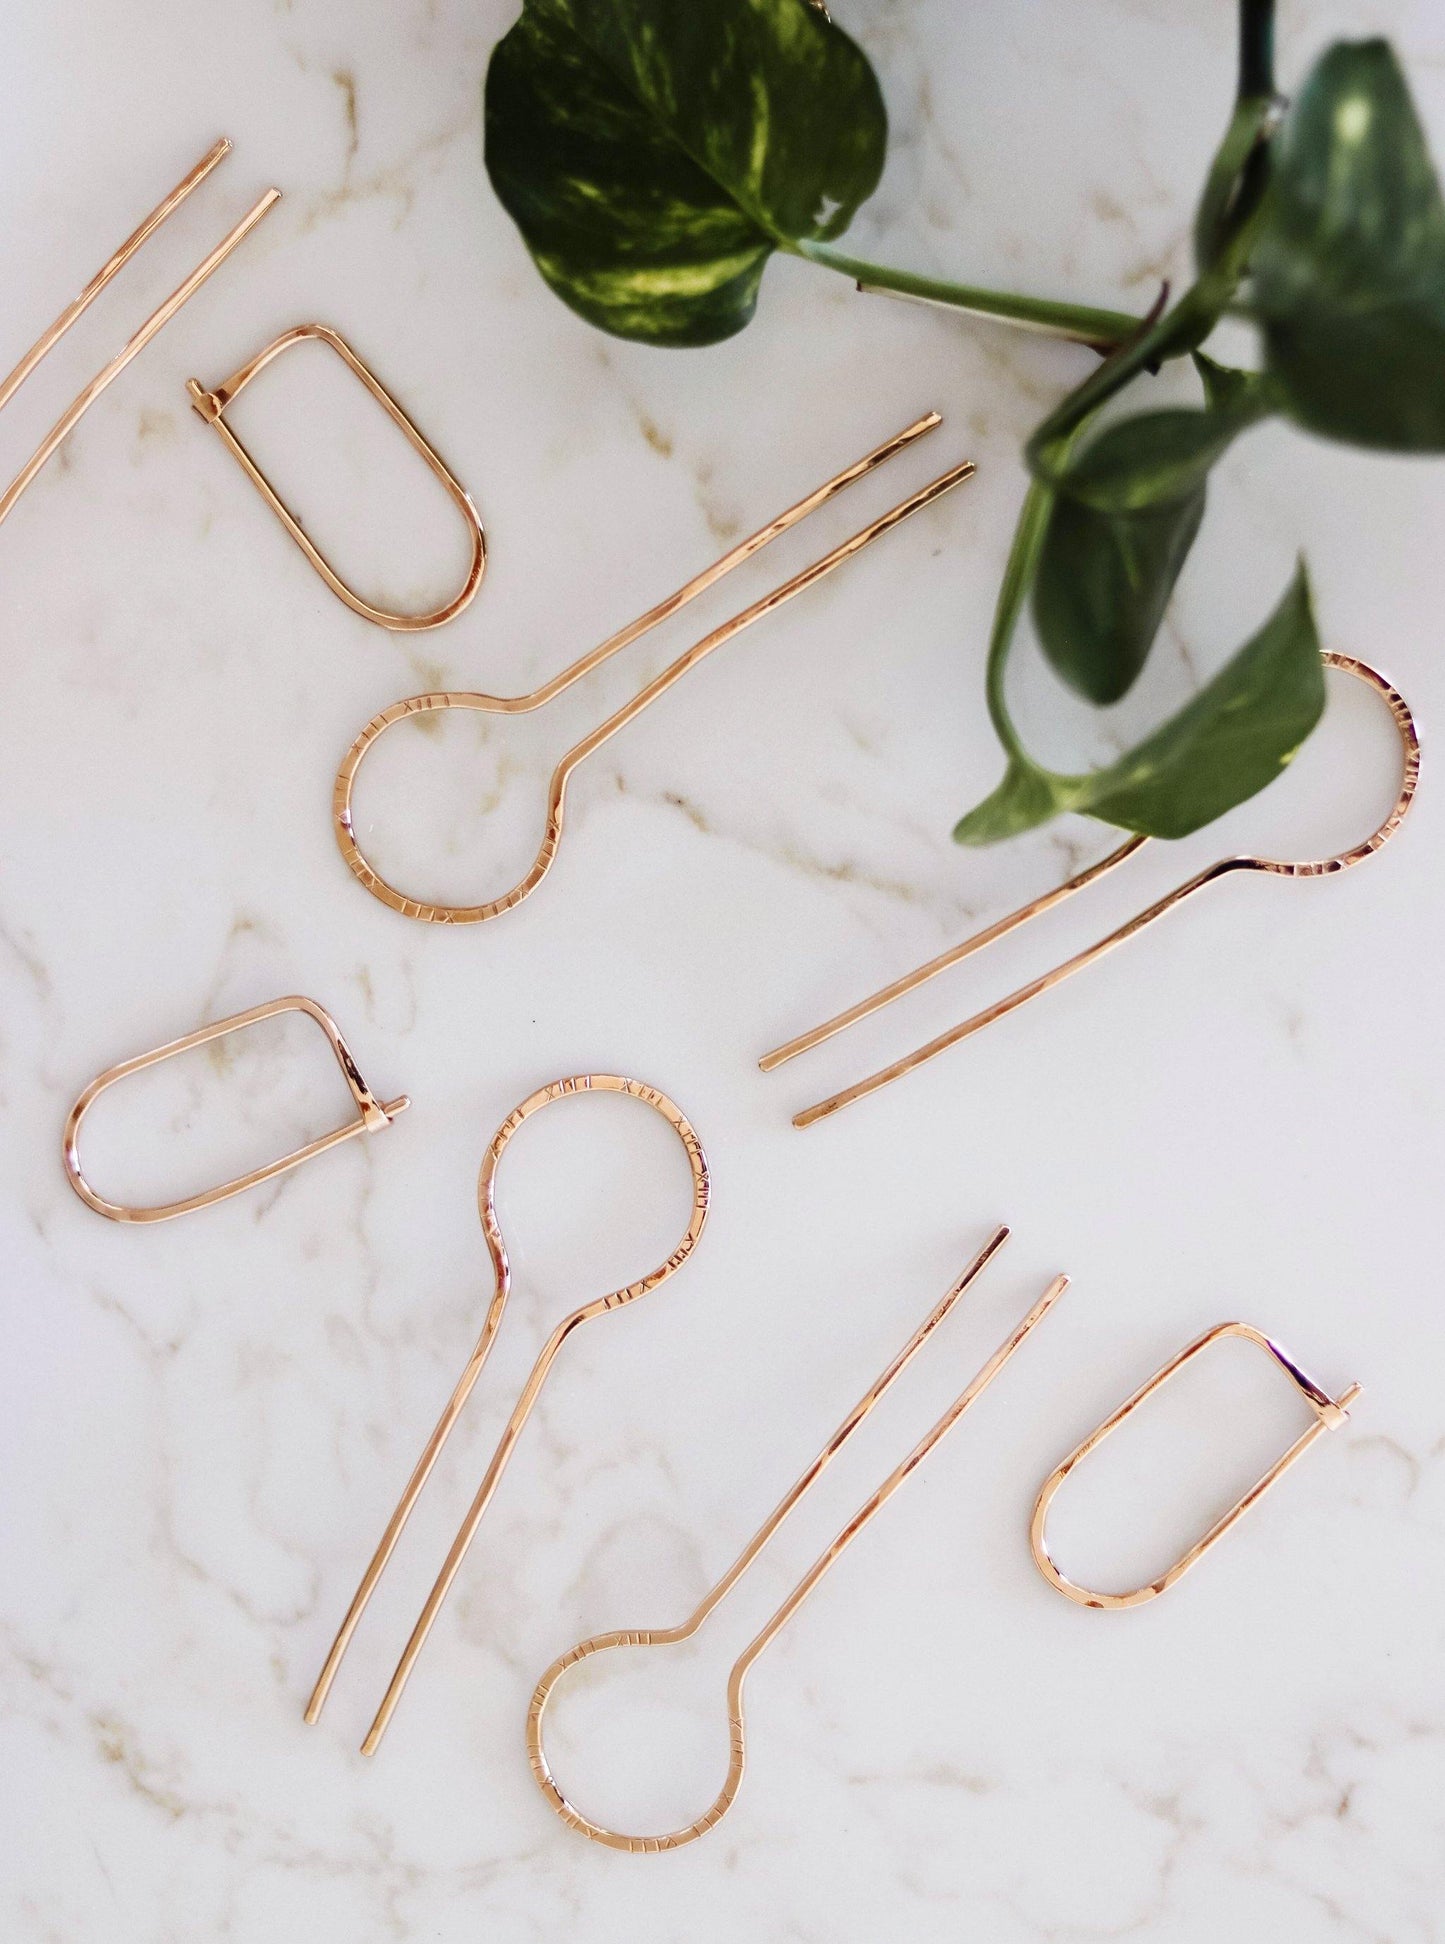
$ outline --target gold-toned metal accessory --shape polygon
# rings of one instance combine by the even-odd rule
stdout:
[[[563,1078],[533,1093],[509,1114],[493,1136],[483,1160],[478,1183],[478,1208],[494,1277],[493,1293],[479,1338],[390,1519],[334,1641],[305,1710],[305,1720],[316,1723],[357,1626],[408,1519],[484,1365],[500,1325],[511,1286],[510,1263],[495,1209],[495,1180],[498,1163],[516,1130],[534,1113],[556,1100],[587,1093],[619,1094],[639,1100],[659,1113],[678,1134],[692,1175],[692,1207],[684,1235],[663,1263],[645,1276],[577,1308],[561,1320],[546,1341],[517,1400],[477,1492],[407,1644],[361,1750],[371,1755],[379,1744],[434,1621],[484,1515],[560,1348],[579,1326],[645,1296],[667,1281],[692,1253],[707,1218],[711,1189],[706,1157],[692,1125],[668,1095],[640,1081],[607,1073]]]
[[[380,1131],[411,1104],[408,1095],[380,1103],[366,1084],[333,1017],[309,997],[294,995],[276,999],[213,1023],[179,1039],[114,1066],[93,1080],[74,1103],[66,1120],[63,1149],[65,1170],[73,1188],[88,1207],[114,1221],[134,1224],[164,1221],[220,1202],[263,1183],[360,1134]],[[203,1192],[161,1206],[135,1207],[108,1201],[91,1187],[82,1169],[78,1148],[80,1124],[99,1095],[130,1075],[266,1019],[292,1011],[307,1015],[321,1027],[336,1057],[358,1110],[356,1119],[304,1145],[284,1157]]]
[[[972,475],[972,461],[954,467],[706,635],[563,755],[550,776],[544,836],[532,866],[512,889],[493,899],[470,905],[441,904],[405,894],[386,881],[364,855],[356,836],[351,802],[356,776],[364,758],[385,730],[410,717],[455,709],[505,715],[526,713],[541,708],[628,645],[670,617],[725,575],[824,503],[941,423],[939,414],[930,412],[810,493],[671,594],[540,687],[524,695],[503,697],[471,692],[434,692],[398,701],[375,717],[358,736],[338,770],[333,793],[333,823],[339,847],[350,870],[371,894],[404,916],[429,922],[463,924],[488,920],[516,906],[540,884],[553,862],[562,837],[566,789],[573,770],[717,648],[815,583],[871,542]]]
[[[1227,1321],[1204,1333],[1169,1361],[1090,1434],[1046,1479],[1034,1506],[1029,1536],[1036,1565],[1049,1583],[1073,1602],[1096,1609],[1118,1609],[1145,1604],[1170,1588],[1250,1509],[1319,1437],[1345,1423],[1350,1407],[1362,1392],[1360,1384],[1352,1384],[1335,1400],[1299,1367],[1280,1345],[1251,1325]],[[1143,1586],[1121,1593],[1099,1593],[1070,1580],[1060,1571],[1048,1546],[1045,1527],[1049,1508],[1062,1482],[1138,1406],[1194,1358],[1223,1337],[1240,1337],[1266,1351],[1289,1377],[1316,1416],[1314,1422],[1279,1459],[1208,1531],[1164,1572]]]
[[[1412,804],[1419,777],[1420,741],[1412,715],[1402,696],[1383,675],[1362,661],[1329,651],[1321,657],[1326,667],[1349,674],[1375,690],[1387,704],[1403,747],[1402,780],[1395,804],[1377,831],[1353,847],[1321,861],[1285,861],[1245,855],[1217,860],[1098,941],[1032,981],[877,1072],[794,1115],[793,1126],[806,1127],[875,1092],[1055,986],[1132,937],[1206,885],[1242,870],[1289,878],[1332,876],[1379,851],[1401,825]],[[1133,856],[1149,839],[1135,834],[1097,863],[821,1025],[766,1054],[758,1063],[765,1073],[818,1046],[1083,889]]]
[[[581,1642],[551,1664],[538,1682],[528,1712],[527,1739],[532,1771],[550,1806],[571,1828],[607,1847],[637,1853],[655,1853],[680,1847],[709,1832],[732,1807],[742,1783],[746,1752],[743,1688],[751,1666],[807,1598],[845,1548],[977,1399],[1067,1287],[1068,1277],[1060,1275],[982,1367],[976,1376],[919,1442],[852,1517],[732,1665],[726,1686],[731,1750],[726,1778],[712,1805],[690,1824],[661,1835],[626,1835],[593,1822],[570,1801],[554,1777],[543,1744],[544,1715],[559,1680],[571,1668],[608,1648],[668,1646],[691,1638],[741,1578],[799,1501],[1005,1241],[1009,1230],[1001,1227],[840,1425],[816,1457],[686,1621],[673,1628],[612,1631]]]
[[[470,495],[390,393],[337,330],[318,323],[306,323],[282,334],[222,383],[206,391],[194,377],[186,384],[195,411],[216,431],[298,547],[332,592],[357,614],[391,631],[414,632],[437,628],[462,612],[476,595],[486,566],[486,544],[480,517]],[[365,600],[340,577],[317,548],[225,419],[225,411],[255,377],[289,347],[311,339],[329,346],[385,410],[441,484],[462,515],[468,529],[471,557],[463,585],[449,601],[430,611],[415,615],[388,611]]]
[[[136,331],[126,344],[75,398],[0,496],[0,521],[4,520],[32,481],[88,409],[181,308],[279,200],[280,191],[274,188],[265,192],[241,220]],[[222,137],[136,228],[74,300],[59,315],[0,384],[0,410],[8,402],[30,374],[156,230],[231,151],[231,141]]]

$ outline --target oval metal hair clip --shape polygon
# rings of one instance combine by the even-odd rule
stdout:
[[[94,1211],[120,1223],[139,1224],[166,1220],[212,1205],[261,1184],[362,1133],[378,1132],[411,1104],[408,1095],[380,1103],[365,1082],[335,1021],[323,1007],[308,997],[296,995],[279,998],[208,1025],[184,1037],[112,1067],[92,1081],[73,1104],[65,1125],[63,1151],[66,1173],[76,1193]],[[359,1117],[275,1161],[198,1194],[157,1206],[135,1207],[109,1201],[94,1190],[82,1170],[78,1146],[81,1123],[98,1096],[128,1076],[251,1025],[287,1012],[301,1012],[314,1020],[326,1035],[357,1107]]]
[[[476,595],[486,566],[486,544],[480,517],[470,496],[394,398],[338,331],[318,323],[307,323],[283,333],[221,384],[208,391],[195,379],[188,380],[187,389],[196,412],[215,429],[303,554],[333,593],[361,617],[393,631],[423,631],[438,627],[461,613]],[[264,368],[291,346],[311,339],[329,346],[382,406],[445,489],[463,516],[470,538],[471,558],[463,586],[449,601],[423,614],[390,612],[369,602],[350,588],[319,551],[224,418],[225,410]]]
[[[622,1288],[585,1303],[565,1316],[548,1337],[516,1402],[478,1490],[408,1642],[362,1748],[369,1755],[377,1748],[435,1619],[488,1506],[559,1350],[575,1328],[656,1290],[687,1260],[701,1235],[710,1202],[710,1179],[704,1151],[689,1121],[668,1095],[640,1081],[611,1074],[588,1074],[558,1080],[530,1095],[504,1120],[488,1146],[478,1181],[478,1209],[493,1270],[493,1294],[479,1337],[387,1525],[328,1654],[305,1711],[306,1722],[316,1723],[353,1635],[407,1521],[485,1363],[501,1323],[511,1286],[511,1267],[495,1208],[495,1177],[500,1159],[518,1128],[535,1112],[560,1099],[593,1092],[626,1095],[652,1108],[674,1129],[685,1153],[692,1180],[692,1205],[683,1238],[657,1268]]]
[[[1326,1431],[1337,1429],[1347,1420],[1349,1408],[1361,1394],[1361,1385],[1352,1384],[1334,1400],[1276,1343],[1253,1326],[1240,1322],[1225,1322],[1204,1333],[1170,1360],[1089,1435],[1046,1479],[1035,1502],[1030,1529],[1030,1542],[1036,1566],[1053,1588],[1080,1605],[1105,1611],[1143,1605],[1172,1587],[1274,1484]],[[1047,1543],[1046,1525],[1049,1509],[1059,1488],[1072,1471],[1146,1399],[1213,1343],[1230,1336],[1240,1337],[1266,1351],[1291,1380],[1315,1415],[1315,1421],[1266,1473],[1184,1553],[1166,1571],[1144,1585],[1122,1593],[1099,1592],[1083,1586],[1062,1574]]]
[[[1068,1278],[1060,1274],[1008,1335],[958,1397],[853,1516],[733,1663],[725,1689],[729,1731],[729,1761],[723,1784],[711,1805],[689,1824],[659,1835],[625,1834],[595,1822],[573,1804],[555,1778],[544,1747],[543,1718],[559,1680],[582,1662],[609,1649],[667,1646],[689,1640],[738,1582],[832,1459],[1008,1238],[1008,1228],[999,1229],[854,1408],[688,1619],[673,1628],[620,1630],[588,1638],[557,1658],[543,1674],[532,1697],[527,1720],[527,1743],[533,1774],[550,1806],[569,1827],[606,1847],[636,1853],[657,1853],[681,1847],[709,1832],[733,1806],[741,1787],[747,1755],[743,1697],[746,1678],[752,1665],[809,1596],[848,1545],[975,1402],[1068,1287]]]
[[[902,1058],[793,1116],[793,1125],[802,1129],[873,1093],[995,1022],[1099,959],[1207,885],[1236,872],[1247,871],[1291,878],[1333,876],[1378,852],[1400,827],[1412,804],[1419,779],[1420,738],[1408,705],[1391,683],[1370,665],[1339,653],[1324,652],[1324,667],[1351,675],[1373,689],[1387,705],[1402,746],[1402,778],[1396,800],[1387,817],[1370,836],[1345,851],[1316,861],[1289,861],[1242,855],[1217,860],[1095,943]],[[1137,833],[1094,865],[820,1025],[763,1056],[759,1066],[765,1073],[816,1047],[1090,885],[1135,854],[1150,839]]]

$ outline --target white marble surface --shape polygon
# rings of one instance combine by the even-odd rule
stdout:
[[[15,1941],[542,1940],[972,1940],[1422,1944],[1445,1935],[1445,1407],[1440,1399],[1441,793],[1432,769],[1406,831],[1368,868],[1324,883],[1234,879],[1091,975],[848,1115],[799,1135],[789,1111],[952,1022],[1225,848],[1350,838],[1389,792],[1389,736],[1343,693],[1295,774],[1221,830],[1147,856],[1092,898],[793,1069],[763,1077],[757,1055],[1103,850],[1098,827],[1069,823],[983,856],[956,851],[947,832],[998,770],[980,696],[985,625],[1020,487],[1017,444],[1084,355],[873,298],[797,263],[772,268],[755,327],[711,353],[658,355],[598,338],[550,298],[490,194],[479,160],[479,80],[509,5],[17,0],[7,16],[3,365],[218,131],[238,149],[4,417],[4,453],[15,463],[80,381],[267,182],[286,192],[266,226],[117,385],[0,533],[0,1132],[4,1254],[2,1935]],[[901,261],[1139,308],[1180,268],[1192,197],[1225,109],[1232,9],[1128,0],[959,8],[944,0],[851,0],[837,10],[878,61],[896,124],[888,179],[855,240]],[[931,403],[946,430],[737,578],[750,594],[966,450],[979,478],[699,672],[579,773],[572,829],[551,882],[501,923],[457,932],[411,925],[362,894],[335,854],[326,811],[335,761],[374,709],[436,682],[507,690],[537,681],[793,496]],[[1035,1486],[1074,1440],[1189,1335],[1231,1313],[1279,1334],[1327,1385],[1365,1384],[1357,1416],[1167,1600],[1118,1616],[1069,1607],[1033,1572],[1025,1524]],[[483,507],[494,555],[476,606],[438,635],[388,637],[340,607],[185,404],[281,328],[316,316],[345,330],[442,446]],[[374,1086],[416,1099],[399,1125],[224,1208],[144,1232],[103,1224],[69,1193],[58,1150],[67,1103],[102,1066],[222,1014],[297,989],[332,1007]],[[750,1771],[734,1814],[707,1841],[663,1859],[604,1853],[556,1822],[527,1774],[521,1723],[538,1671],[584,1633],[678,1620],[999,1218],[1016,1240],[662,1687],[597,1687],[559,1720],[558,1762],[586,1806],[644,1826],[687,1820],[717,1785],[725,1666],[812,1556],[1059,1267],[1075,1287],[986,1399],[841,1563],[752,1677]],[[1430,726],[1442,712],[1445,468],[1366,460],[1269,429],[1230,460],[1170,646],[1139,707],[1157,709],[1257,621],[1305,547],[1329,644],[1381,660]],[[473,1183],[491,1129],[536,1084],[587,1067],[635,1072],[677,1096],[710,1150],[716,1206],[698,1254],[664,1293],[569,1343],[379,1757],[355,1746],[534,1351],[564,1309],[653,1261],[682,1227],[686,1178],[665,1129],[625,1102],[556,1108],[515,1143],[501,1188],[518,1285],[497,1352],[315,1730],[300,1708],[362,1562],[474,1335],[489,1291]],[[423,889],[485,891],[521,853],[555,754],[693,634],[674,625],[535,722],[410,739],[362,802]],[[407,604],[447,583],[455,535],[363,401],[311,350],[258,385],[237,418],[356,578]],[[1299,1422],[1295,1403],[1245,1350],[1221,1355],[1058,1512],[1071,1563],[1105,1581],[1160,1564]],[[162,1196],[325,1123],[342,1092],[304,1021],[155,1078],[97,1110],[91,1163],[107,1189]],[[1445,154],[1445,27],[1429,0],[1303,5],[1282,10],[1286,77],[1330,34],[1378,26],[1397,37]]]

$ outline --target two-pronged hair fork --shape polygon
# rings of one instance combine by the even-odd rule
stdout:
[[[1000,1227],[854,1407],[685,1622],[666,1629],[623,1629],[585,1639],[552,1662],[538,1682],[527,1716],[527,1742],[533,1774],[550,1806],[572,1829],[610,1848],[649,1854],[677,1848],[707,1834],[733,1806],[742,1783],[746,1756],[744,1685],[751,1666],[803,1604],[844,1550],[976,1401],[1069,1285],[1067,1276],[1058,1275],[943,1414],[848,1521],[732,1664],[726,1690],[730,1758],[723,1784],[713,1802],[691,1822],[663,1834],[627,1834],[603,1826],[576,1807],[554,1775],[544,1744],[544,1719],[557,1685],[569,1671],[609,1649],[665,1647],[691,1638],[738,1583],[833,1458],[936,1330],[1007,1239],[1008,1229]]]
[[[79,393],[0,496],[0,521],[4,520],[58,447],[98,398],[202,286],[277,202],[281,192],[271,187],[261,197]],[[231,152],[232,143],[223,136],[140,223],[77,296],[50,325],[0,383],[0,410],[6,405],[41,362],[156,231]]]
[[[357,774],[368,752],[388,729],[408,718],[455,710],[515,716],[542,708],[626,647],[682,609],[723,577],[835,496],[942,423],[939,414],[931,411],[819,486],[659,602],[535,690],[515,697],[472,692],[433,692],[398,701],[377,715],[360,733],[338,769],[333,792],[333,825],[343,858],[360,883],[379,900],[406,917],[437,923],[468,924],[489,920],[514,907],[534,891],[551,868],[563,835],[567,783],[580,765],[716,649],[820,580],[869,544],[973,475],[973,462],[960,462],[707,634],[563,754],[551,774],[547,796],[544,834],[533,863],[511,889],[477,903],[440,903],[407,894],[386,880],[362,850],[352,801]],[[294,533],[294,524],[248,462],[248,469]],[[307,545],[314,564],[329,573]],[[218,413],[209,416],[223,431]]]
[[[492,1297],[477,1341],[372,1556],[327,1657],[305,1711],[306,1721],[316,1723],[355,1631],[415,1505],[485,1363],[501,1323],[511,1285],[510,1263],[496,1212],[495,1185],[498,1163],[515,1133],[530,1116],[556,1100],[592,1094],[622,1095],[638,1100],[662,1116],[681,1142],[691,1175],[692,1202],[682,1239],[658,1267],[626,1286],[584,1303],[562,1319],[547,1339],[516,1402],[479,1487],[416,1624],[362,1746],[369,1755],[378,1745],[560,1349],[578,1326],[635,1301],[662,1286],[689,1257],[704,1227],[710,1200],[710,1180],[705,1155],[691,1124],[670,1098],[642,1081],[609,1074],[586,1074],[556,1081],[531,1094],[504,1120],[488,1146],[478,1181],[478,1208],[494,1276]]]
[[[1256,872],[1298,879],[1333,875],[1365,860],[1381,849],[1399,827],[1411,807],[1418,781],[1420,757],[1419,735],[1406,701],[1385,677],[1364,662],[1336,653],[1323,655],[1325,667],[1351,675],[1375,691],[1386,703],[1402,744],[1402,776],[1396,802],[1377,830],[1354,847],[1321,860],[1296,862],[1241,855],[1215,861],[1095,943],[889,1065],[793,1115],[793,1125],[804,1128],[873,1093],[1012,1012],[1100,958],[1207,885],[1236,872]],[[1099,862],[816,1027],[767,1053],[758,1064],[768,1072],[815,1048],[1084,889],[1132,857],[1149,839],[1134,834]]]

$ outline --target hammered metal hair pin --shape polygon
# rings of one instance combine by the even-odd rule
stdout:
[[[198,290],[278,201],[281,191],[270,188],[132,336],[124,346],[79,393],[0,496],[0,521],[4,520],[54,452],[96,400]],[[0,410],[11,400],[22,384],[142,246],[231,151],[231,141],[222,137],[143,220],[83,289],[42,334],[0,384]]]
[[[564,754],[550,775],[544,835],[533,864],[513,888],[492,899],[469,905],[438,903],[408,895],[389,883],[365,856],[357,839],[352,801],[357,771],[383,732],[408,718],[454,709],[504,715],[524,714],[545,706],[608,659],[670,617],[725,575],[838,493],[942,423],[931,411],[806,496],[667,597],[540,687],[524,695],[504,697],[472,692],[434,692],[398,701],[375,717],[357,737],[336,775],[333,797],[333,822],[339,848],[350,870],[372,895],[404,916],[430,922],[461,924],[486,921],[520,904],[541,882],[553,864],[562,836],[567,785],[577,767],[717,648],[818,581],[877,538],[972,475],[975,465],[966,461],[950,469],[804,569],[708,633]]]
[[[999,1229],[854,1408],[687,1620],[672,1629],[617,1630],[586,1639],[551,1663],[540,1679],[530,1705],[527,1724],[528,1751],[535,1778],[553,1810],[574,1830],[612,1849],[651,1854],[680,1847],[709,1832],[732,1807],[742,1784],[746,1754],[743,1690],[751,1666],[801,1606],[845,1548],[973,1404],[1066,1289],[1068,1277],[1059,1276],[910,1453],[863,1504],[733,1663],[726,1688],[731,1747],[726,1777],[712,1805],[688,1825],[661,1835],[628,1835],[597,1824],[576,1807],[557,1782],[545,1752],[543,1726],[547,1709],[560,1678],[584,1661],[609,1649],[666,1646],[690,1639],[736,1585],[796,1505],[1006,1240],[1008,1229]]]
[[[387,1525],[328,1654],[304,1713],[308,1723],[317,1722],[350,1641],[411,1513],[485,1363],[501,1323],[511,1284],[510,1263],[495,1209],[495,1180],[499,1161],[515,1132],[529,1116],[556,1100],[587,1093],[619,1094],[639,1100],[661,1115],[676,1132],[686,1156],[692,1179],[692,1206],[684,1235],[663,1263],[639,1280],[576,1308],[559,1322],[545,1343],[516,1402],[478,1490],[413,1631],[361,1749],[371,1755],[380,1742],[430,1630],[485,1513],[560,1348],[579,1326],[642,1297],[661,1286],[689,1258],[703,1229],[710,1201],[710,1180],[705,1154],[690,1123],[669,1096],[637,1080],[604,1073],[560,1079],[530,1095],[503,1121],[486,1150],[478,1182],[478,1207],[494,1277],[493,1295],[478,1340]]]
[[[215,1204],[272,1179],[350,1139],[388,1126],[411,1103],[407,1096],[380,1103],[365,1082],[335,1021],[323,1007],[310,998],[297,995],[282,997],[205,1026],[195,1032],[108,1069],[87,1086],[72,1106],[65,1125],[63,1155],[67,1178],[89,1208],[119,1223],[140,1224],[167,1220]],[[87,1112],[101,1094],[128,1076],[257,1023],[288,1012],[301,1012],[319,1024],[334,1053],[358,1110],[356,1118],[277,1160],[205,1191],[162,1205],[138,1207],[112,1202],[94,1191],[82,1169],[78,1148],[80,1127]]]
[[[284,332],[222,383],[207,391],[194,377],[186,384],[195,412],[216,431],[300,550],[333,593],[346,605],[366,619],[389,630],[417,632],[438,627],[461,613],[470,604],[481,582],[486,562],[486,542],[480,518],[472,499],[416,425],[339,332],[320,323],[307,323]],[[442,605],[417,615],[381,609],[355,592],[327,562],[224,417],[226,410],[263,369],[293,345],[313,340],[328,345],[378,402],[439,481],[460,512],[468,530],[471,556],[464,582],[456,594]]]
[[[1108,953],[1207,885],[1241,870],[1299,879],[1333,875],[1377,853],[1397,830],[1411,807],[1419,777],[1420,740],[1405,700],[1381,673],[1357,659],[1328,651],[1321,656],[1326,667],[1347,673],[1374,689],[1388,706],[1403,748],[1402,781],[1393,808],[1374,834],[1349,849],[1319,861],[1284,861],[1244,855],[1217,860],[1098,941],[900,1059],[793,1116],[793,1126],[806,1127],[871,1094],[997,1021]],[[758,1064],[766,1073],[811,1050],[1080,891],[1131,858],[1149,839],[1135,834],[1099,862],[815,1028],[766,1054]]]
[[[1044,1482],[1035,1504],[1029,1531],[1034,1561],[1049,1584],[1076,1603],[1095,1609],[1120,1609],[1144,1604],[1168,1590],[1228,1531],[1325,1432],[1341,1427],[1362,1389],[1354,1383],[1334,1400],[1274,1341],[1249,1324],[1227,1321],[1208,1331],[1178,1353],[1081,1442]],[[1228,1336],[1240,1337],[1266,1351],[1290,1379],[1314,1414],[1315,1420],[1267,1472],[1158,1578],[1122,1594],[1093,1591],[1066,1577],[1057,1565],[1047,1542],[1046,1523],[1050,1506],[1061,1484],[1141,1403],[1211,1345]]]

